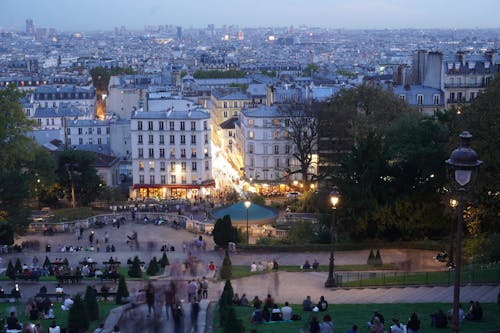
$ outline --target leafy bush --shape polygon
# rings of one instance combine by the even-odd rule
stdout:
[[[6,277],[7,275],[10,279],[14,280],[16,275],[16,272],[11,260],[9,260],[8,265],[6,271]]]
[[[159,265],[157,261],[156,257],[153,257],[150,262],[147,269],[146,273],[151,276],[157,275],[159,272]]]
[[[251,200],[252,204],[262,205],[261,206],[265,205],[265,198],[261,196],[258,195],[253,197],[252,198]]]
[[[160,263],[159,261],[161,267],[164,268],[169,265],[169,262],[166,252],[163,252],[162,258],[160,259]]]
[[[74,300],[74,304],[70,308],[68,316],[68,328],[69,332],[80,332],[82,328],[85,332],[89,327],[89,321],[87,311],[83,301],[80,294],[77,294]]]
[[[129,297],[129,293],[126,282],[125,277],[122,275],[121,274],[119,279],[117,291],[115,302],[116,300],[116,304],[124,304],[124,298],[125,298]]]
[[[129,277],[140,278],[142,277],[141,262],[137,255],[136,255],[132,261],[132,262],[128,271],[128,275]]]
[[[228,251],[226,250],[221,270],[221,279],[230,280],[232,276],[232,264],[229,255]]]

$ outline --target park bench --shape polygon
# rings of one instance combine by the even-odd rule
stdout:
[[[57,302],[58,301],[60,300],[61,302],[69,295],[65,293],[39,293],[34,297],[39,298],[44,298],[48,297],[50,299],[54,298]]]
[[[0,294],[0,300],[8,301],[12,299],[13,299],[17,302],[21,295],[17,293],[15,294],[9,293],[11,294],[3,293],[5,294]]]
[[[34,281],[39,281],[39,275],[32,275],[28,276],[21,274],[19,274],[14,276],[14,280]]]
[[[61,275],[56,277],[58,281],[60,284],[69,283],[73,284],[78,283],[82,280],[82,276],[80,275]]]
[[[99,293],[96,293],[96,297],[101,298],[103,300],[108,300],[108,298],[115,298],[117,294],[116,292],[109,292],[105,293],[101,292],[97,292]]]

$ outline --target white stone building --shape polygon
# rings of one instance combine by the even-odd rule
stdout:
[[[239,161],[239,167],[248,181],[255,184],[264,183],[270,186],[275,186],[274,190],[282,191],[296,180],[300,182],[302,178],[301,173],[293,173],[299,169],[300,164],[293,154],[297,149],[290,135],[291,130],[290,125],[290,113],[280,111],[277,105],[270,106],[260,105],[255,108],[245,108],[239,114],[239,120],[236,124],[236,153],[240,155],[231,159]],[[313,156],[313,162],[309,170],[310,173],[316,174],[317,158]]]
[[[197,106],[193,106],[193,102],[188,100],[175,100],[175,106],[165,111],[135,111],[131,118],[131,137],[133,186],[131,197],[140,199],[147,198],[165,199],[170,198],[184,198],[191,199],[197,196],[203,197],[215,185],[212,174],[210,134],[210,116],[208,111]]]

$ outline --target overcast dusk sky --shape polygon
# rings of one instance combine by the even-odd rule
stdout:
[[[500,0],[327,0],[214,0],[210,1],[192,0],[0,0],[0,29],[8,29],[23,30],[26,18],[32,18],[36,27],[50,27],[65,31],[110,30],[117,26],[124,26],[131,29],[141,29],[146,25],[177,25],[185,27],[204,27],[212,23],[219,27],[224,24],[245,27],[298,26],[302,24],[312,26],[353,29],[392,28],[500,28]]]

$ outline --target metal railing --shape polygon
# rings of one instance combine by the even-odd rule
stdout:
[[[422,285],[444,285],[448,286],[453,285],[455,273],[453,269],[437,272],[403,272],[399,271],[383,272],[337,272],[337,280],[339,285],[345,287],[391,286]],[[500,267],[493,267],[495,268],[475,269],[470,268],[463,271],[461,275],[461,284],[500,283]]]

